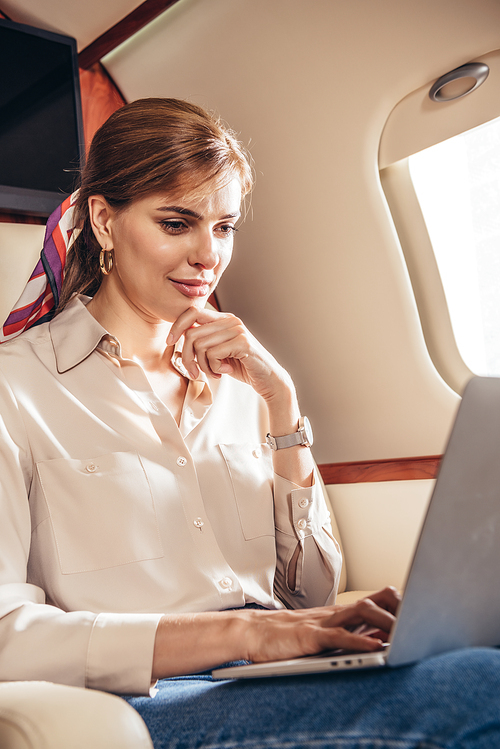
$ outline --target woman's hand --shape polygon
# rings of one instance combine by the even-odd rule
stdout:
[[[208,377],[218,378],[223,374],[228,374],[235,378],[248,384],[267,401],[277,397],[284,388],[293,391],[293,384],[289,375],[246,328],[239,318],[229,313],[221,313],[205,309],[201,310],[191,306],[173,324],[167,340],[168,345],[175,344],[181,336],[186,336],[182,355],[183,365],[194,379],[198,376],[200,370]]]
[[[357,651],[377,651],[387,638],[395,620],[394,616],[400,597],[395,588],[387,588],[350,606],[335,606],[293,611],[289,610],[264,611],[251,609],[193,614],[167,615],[161,621],[157,633],[153,666],[153,679],[207,670],[222,663],[244,659],[256,662],[263,662],[319,654],[323,651],[340,648]],[[364,624],[376,629],[376,637],[358,634],[353,630]]]
[[[287,611],[265,612],[264,616],[256,617],[249,629],[248,651],[245,658],[254,662],[289,659],[306,655],[312,655],[338,648],[353,651],[373,651],[380,650],[387,639],[395,620],[395,612],[400,599],[399,595],[394,588],[387,588],[371,596],[348,606],[321,607],[302,611]],[[359,630],[366,631],[363,635]]]
[[[208,377],[218,378],[224,373],[250,385],[266,401],[269,417],[269,430],[272,435],[278,436],[290,434],[297,430],[300,413],[294,385],[290,376],[246,328],[240,319],[231,314],[192,307],[181,314],[173,324],[167,339],[167,345],[174,345],[183,334],[185,338],[182,355],[183,364],[192,377],[196,378],[201,370]],[[300,486],[311,486],[314,466],[310,451],[299,446],[273,452],[274,472]],[[297,560],[296,556],[290,566],[290,584],[294,588],[295,567]]]

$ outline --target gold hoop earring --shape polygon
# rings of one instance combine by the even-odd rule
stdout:
[[[100,253],[99,258],[99,263],[101,272],[105,275],[109,275],[111,273],[113,266],[113,257],[112,250],[107,250],[103,248]]]

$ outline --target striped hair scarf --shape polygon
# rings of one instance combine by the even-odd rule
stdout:
[[[74,206],[78,195],[78,191],[68,197],[50,216],[47,222],[45,236],[40,258],[24,290],[4,324],[0,336],[0,344],[15,337],[29,328],[52,319],[58,304],[63,280],[67,254],[78,233],[73,225]]]

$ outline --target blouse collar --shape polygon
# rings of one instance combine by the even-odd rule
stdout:
[[[65,309],[50,322],[49,327],[56,360],[57,372],[63,373],[71,369],[79,364],[98,348],[110,355],[122,359],[121,345],[118,339],[112,335],[85,309],[91,298],[84,295],[77,295],[69,303]],[[182,351],[185,337],[181,337],[175,345],[172,360],[173,366],[180,374],[188,379],[193,380],[182,363]],[[205,374],[201,373],[197,379],[206,382]]]

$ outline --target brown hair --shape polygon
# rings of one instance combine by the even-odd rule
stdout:
[[[89,152],[87,162],[81,173],[81,181],[75,211],[75,225],[81,230],[68,255],[58,311],[62,310],[74,293],[96,294],[102,278],[99,266],[100,247],[92,231],[88,207],[88,197],[101,194],[115,210],[122,210],[136,200],[154,192],[165,191],[176,193],[205,195],[226,185],[236,176],[241,180],[243,196],[251,190],[253,180],[248,156],[232,132],[216,118],[196,105],[178,99],[150,98],[135,101],[114,112],[95,134]]]

